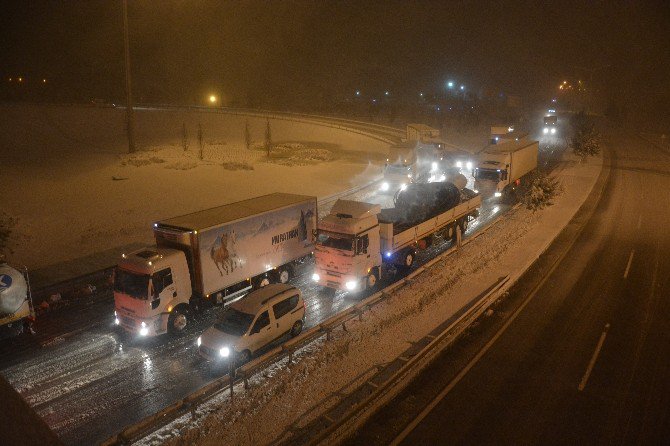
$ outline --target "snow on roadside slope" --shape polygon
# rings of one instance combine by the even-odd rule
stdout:
[[[0,182],[3,199],[3,212],[17,220],[12,235],[10,261],[26,265],[31,270],[133,244],[152,243],[150,222],[273,192],[285,192],[325,196],[368,182],[379,174],[388,144],[362,135],[313,124],[271,120],[273,138],[284,156],[288,146],[292,154],[278,158],[282,163],[266,162],[262,150],[246,150],[242,132],[248,120],[254,145],[262,143],[266,119],[220,114],[183,111],[137,110],[137,138],[140,151],[132,156],[136,165],[129,164],[123,124],[123,110],[110,108],[24,105],[2,105],[3,120],[0,124],[0,161],[3,166]],[[197,124],[202,124],[205,146],[205,163],[198,159]],[[182,124],[188,128],[189,149],[185,154],[181,146]]]
[[[581,165],[573,155],[567,155],[557,173],[565,190],[552,207],[536,213],[520,208],[510,212],[484,234],[428,270],[412,283],[400,289],[391,297],[364,315],[362,322],[354,320],[347,324],[347,331],[336,330],[330,343],[323,339],[304,348],[293,365],[283,361],[250,380],[251,388],[246,392],[238,385],[231,403],[227,391],[143,440],[139,444],[199,445],[232,444],[254,445],[266,444],[279,437],[292,426],[300,426],[328,408],[322,402],[374,367],[390,360],[406,349],[409,343],[419,339],[502,276],[509,274],[516,278],[544,250],[572,217],[591,190],[600,171],[603,160],[597,159]]]

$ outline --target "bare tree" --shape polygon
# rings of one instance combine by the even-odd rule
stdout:
[[[252,144],[251,136],[248,119],[247,119],[245,123],[244,135],[245,145],[248,151],[251,147],[251,142]]]
[[[265,146],[267,157],[270,157],[270,155],[272,147],[272,141],[271,128],[269,119],[268,117],[266,122],[265,139]]]
[[[594,156],[600,153],[600,135],[595,129],[595,124],[592,118],[589,117],[584,110],[572,116],[570,120],[571,134],[571,146],[575,155],[580,156],[583,162],[589,156]]]
[[[198,123],[198,132],[197,137],[199,148],[199,159],[203,161],[203,150],[204,144],[202,128],[201,123]]]
[[[187,151],[189,146],[189,143],[187,130],[185,124],[186,123],[183,123],[182,130],[182,146],[184,151]]]

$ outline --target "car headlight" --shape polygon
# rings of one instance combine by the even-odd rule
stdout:
[[[544,128],[543,130],[543,134],[548,134],[549,131],[548,128]]]
[[[199,336],[196,341],[197,347],[200,347],[202,343],[202,339],[201,336]]]
[[[388,191],[390,186],[388,182],[383,182],[381,185],[380,189],[383,191]]]
[[[222,347],[219,351],[219,355],[222,357],[228,357],[230,354],[230,349],[227,347]]]
[[[469,170],[470,170],[474,167],[473,166],[472,162],[467,162],[466,164],[466,168]]]
[[[142,336],[147,336],[149,331],[147,327],[145,326],[140,329],[139,334]]]
[[[495,192],[494,195],[496,197],[501,197],[502,195],[502,193],[500,192]]]
[[[347,281],[345,284],[346,289],[351,291],[354,290],[357,286],[357,282],[352,280],[353,281]]]
[[[407,174],[407,178],[410,178],[411,180],[412,176],[411,174]]]
[[[432,162],[431,166],[431,170],[433,171],[437,171],[438,167],[438,166],[437,162]]]
[[[455,164],[455,167],[460,168],[462,168],[463,165],[461,161],[457,161]]]
[[[551,134],[555,134],[556,132],[556,128],[552,128],[551,130]]]
[[[314,273],[312,276],[312,280],[316,282],[318,282],[320,279],[320,275],[318,273]]]

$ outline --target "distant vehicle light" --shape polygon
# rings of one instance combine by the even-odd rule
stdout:
[[[139,332],[140,335],[143,336],[147,336],[149,331],[148,328],[144,322],[142,322],[142,326]]]
[[[473,191],[474,193],[478,193],[480,192],[476,189],[474,189]]]
[[[457,161],[455,164],[455,167],[460,168],[464,167],[463,166],[463,165],[461,161]]]
[[[383,191],[388,191],[390,187],[389,183],[387,182],[383,182],[380,187],[380,190]]]
[[[431,171],[437,171],[438,167],[438,163],[436,162],[432,162],[431,167]]]
[[[466,167],[469,171],[470,170],[473,168],[473,163],[471,162],[466,162]]]
[[[404,191],[405,190],[407,189],[407,184],[403,183],[404,184],[401,184],[400,190]]]
[[[543,130],[543,134],[547,134],[549,133],[549,129],[545,127]]]
[[[197,347],[200,347],[202,343],[202,338],[203,337],[199,336],[196,341]]]
[[[230,351],[229,347],[222,347],[219,351],[219,355],[222,357],[227,357],[230,355]]]
[[[388,251],[387,253],[386,251],[386,257],[389,258],[392,256],[392,252]]]
[[[115,317],[115,325],[120,325],[120,321],[118,317]]]
[[[500,192],[495,192],[494,195],[496,197],[501,197],[502,195],[502,193]]]
[[[312,276],[312,280],[316,282],[320,281],[320,275],[318,273],[314,273]]]
[[[345,287],[350,291],[354,290],[357,286],[357,282],[355,281],[348,281],[345,283]]]
[[[556,132],[556,128],[552,128],[551,130],[551,134],[555,134]]]

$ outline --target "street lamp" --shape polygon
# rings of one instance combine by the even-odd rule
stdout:
[[[209,101],[212,105],[216,104],[217,100],[217,97],[214,95],[210,95],[209,97]]]

